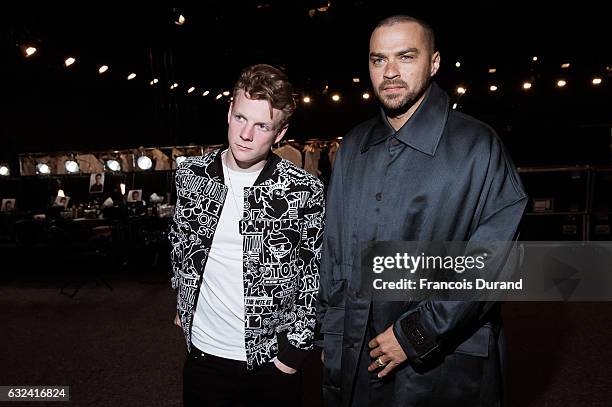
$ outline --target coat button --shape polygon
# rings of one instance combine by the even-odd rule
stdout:
[[[400,144],[400,141],[398,139],[394,138],[392,139],[391,140],[391,144],[392,146],[396,146]]]
[[[382,193],[380,192],[376,194],[376,199],[377,201],[381,201],[382,199]]]

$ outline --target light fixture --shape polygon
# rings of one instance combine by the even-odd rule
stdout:
[[[181,14],[180,14],[175,22],[176,25],[182,26],[186,21],[185,17]]]
[[[65,197],[65,193],[63,189],[60,188],[57,193],[57,196],[60,197]]]
[[[32,46],[30,46],[25,49],[25,53],[26,57],[29,57],[33,55],[37,52],[37,48]]]
[[[192,93],[195,89],[196,88],[192,86],[192,87],[189,88],[187,92],[188,93]]]
[[[64,165],[67,172],[70,173],[75,173],[79,172],[79,166],[77,162],[73,160],[66,160]]]
[[[532,86],[533,85],[529,82],[524,82],[522,86],[523,88],[523,89],[527,90],[531,88]]]
[[[565,80],[562,79],[557,81],[557,87],[565,87],[567,83]]]
[[[185,156],[177,156],[175,159],[175,163],[176,161],[177,167],[179,165],[187,159],[187,157]]]
[[[206,96],[210,94],[210,92],[211,91],[207,90],[203,92],[202,96]]]
[[[458,60],[455,64],[455,65],[458,69],[461,65],[461,64]]]
[[[141,156],[137,158],[137,166],[142,170],[148,170],[152,168],[152,160],[148,157],[144,155]]]
[[[490,74],[496,73],[497,69],[495,68],[489,68],[488,71]]]
[[[333,94],[332,97],[331,97],[334,102],[338,102],[340,99],[340,95],[338,94]]]
[[[173,83],[170,87],[171,91],[172,90],[178,87],[178,83],[174,82],[176,83]]]
[[[44,163],[38,163],[36,166],[37,172],[40,174],[50,174],[50,168],[48,164]]]
[[[311,102],[311,98],[307,96],[305,96],[304,98],[303,96],[303,101],[305,104],[309,104]]]
[[[125,195],[126,187],[125,183],[121,183],[120,186],[120,190],[122,195]]]
[[[121,170],[121,166],[118,160],[114,159],[110,159],[106,161],[106,167],[112,171],[119,171]]]
[[[132,73],[129,74],[127,78],[127,80],[131,80],[135,78],[137,76],[136,74],[132,72]]]
[[[10,174],[10,170],[8,166],[6,165],[0,165],[0,176],[9,176]]]
[[[570,63],[563,63],[561,66],[561,68],[566,69],[570,67]]]
[[[230,92],[228,91],[224,91],[223,90],[222,95],[226,97],[230,95]]]
[[[452,105],[452,109],[455,110],[457,107],[457,103],[455,103]]]
[[[353,77],[352,79],[353,83],[360,83],[360,78],[358,77]]]
[[[64,62],[65,66],[68,67],[72,65],[76,62],[76,59],[72,57],[68,57]]]
[[[218,100],[221,98],[222,98],[223,95],[221,93],[217,95],[215,99]]]
[[[602,83],[602,79],[598,77],[596,77],[592,79],[592,84],[594,85],[598,85]]]
[[[156,78],[155,78],[150,81],[150,85],[153,85],[158,83],[160,81]]]
[[[460,86],[460,87],[457,88],[456,92],[459,94],[465,94],[466,92],[466,88]]]
[[[98,70],[99,74],[102,74],[108,71],[109,67],[107,65],[104,65],[100,66]]]
[[[535,55],[532,59],[533,62],[536,62],[538,59],[537,55],[536,57]]]
[[[498,87],[495,85],[491,85],[489,89],[492,92],[494,92],[498,90]]]
[[[362,97],[365,101],[366,100],[370,98],[370,94],[368,92],[364,92],[362,95]]]

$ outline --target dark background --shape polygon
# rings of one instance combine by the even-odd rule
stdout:
[[[517,165],[610,163],[610,146],[612,54],[608,45],[609,27],[605,2],[587,1],[564,5],[557,2],[497,1],[447,2],[332,1],[328,10],[309,17],[308,11],[326,2],[263,0],[259,1],[212,1],[179,9],[164,6],[117,3],[34,4],[26,2],[2,6],[1,46],[3,87],[0,160],[9,160],[18,153],[32,152],[117,149],[141,146],[162,146],[224,142],[226,135],[225,120],[228,98],[214,99],[223,90],[229,90],[242,67],[255,63],[271,63],[284,67],[301,95],[309,95],[314,102],[300,106],[286,138],[336,138],[377,111],[375,99],[364,101],[360,95],[370,87],[367,69],[368,38],[372,27],[381,18],[400,11],[428,20],[437,33],[437,42],[442,55],[442,67],[436,79],[450,94],[458,109],[489,123],[500,133]],[[16,44],[34,44],[39,52],[25,59]],[[78,61],[68,69],[62,63],[70,55]],[[188,19],[181,27],[174,23],[179,12]],[[461,84],[469,90],[461,98],[454,90]],[[341,103],[331,102],[331,92],[341,93]],[[101,76],[96,68],[105,63],[111,69]],[[529,79],[534,86],[525,92],[520,85]],[[555,87],[561,77],[569,83],[564,89]],[[604,82],[594,87],[590,81],[597,76]],[[130,71],[138,75],[133,81],[125,80]],[[494,95],[488,88],[492,83],[500,88]],[[180,85],[174,91],[168,88],[174,81]],[[561,69],[561,63],[571,63],[570,69]],[[160,79],[154,87],[149,84],[152,78]],[[487,72],[492,66],[498,70],[494,75]],[[197,87],[192,94],[186,92],[190,86]],[[352,77],[360,77],[360,83],[352,83]]]

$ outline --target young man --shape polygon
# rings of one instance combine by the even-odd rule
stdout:
[[[323,184],[310,174],[270,152],[272,145],[282,139],[288,127],[288,122],[295,109],[292,87],[284,73],[269,65],[255,65],[244,70],[237,81],[228,113],[228,148],[185,160],[176,171],[177,199],[175,221],[170,235],[174,273],[171,286],[178,289],[176,324],[183,328],[188,350],[184,370],[184,402],[186,406],[226,406],[239,401],[246,405],[298,405],[300,400],[301,375],[296,374],[313,342],[324,212]]]
[[[327,198],[327,217],[322,260],[318,318],[324,338],[324,396],[328,406],[498,406],[501,402],[503,350],[499,309],[483,303],[442,301],[372,302],[371,292],[360,289],[359,260],[360,241],[512,241],[515,237],[527,200],[517,173],[495,132],[483,123],[449,108],[449,96],[431,80],[440,66],[440,54],[436,51],[433,32],[428,25],[412,17],[400,15],[383,20],[374,30],[370,38],[369,71],[373,87],[382,107],[380,115],[356,127],[345,137],[336,158]]]

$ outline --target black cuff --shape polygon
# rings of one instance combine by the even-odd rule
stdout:
[[[279,351],[277,357],[278,360],[289,367],[298,370],[300,369],[305,359],[308,355],[309,351],[299,349],[290,344],[289,340],[287,339],[286,332],[282,332],[277,334],[278,346]]]
[[[397,321],[394,325],[394,332],[400,344],[407,355],[415,364],[429,364],[440,358],[440,351],[439,346],[434,336],[429,334],[422,325],[419,319],[420,315],[420,311],[416,311]]]

